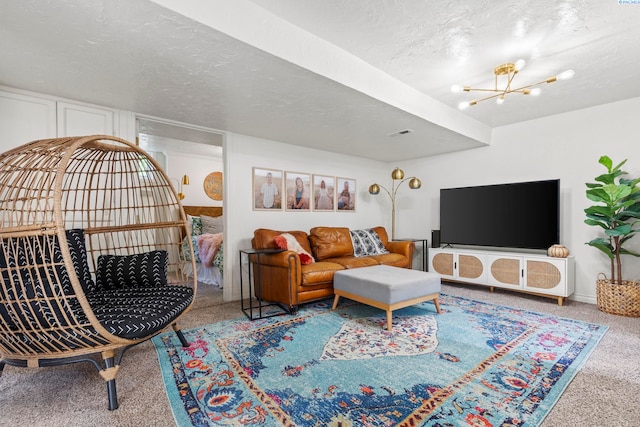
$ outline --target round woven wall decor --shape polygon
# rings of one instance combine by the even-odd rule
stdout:
[[[205,179],[203,184],[204,190],[208,197],[214,200],[223,200],[223,177],[222,172],[213,172],[208,175]]]

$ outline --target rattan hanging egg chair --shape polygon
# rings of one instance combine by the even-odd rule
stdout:
[[[195,297],[196,277],[188,278],[183,272],[182,238],[188,233],[184,211],[167,176],[147,153],[127,141],[109,136],[97,135],[34,141],[0,155],[0,274],[2,278],[0,290],[0,375],[5,365],[39,367],[83,361],[92,362],[106,382],[110,411],[118,407],[115,379],[123,353],[129,348],[152,337],[171,324],[184,346],[188,345],[176,324],[177,319],[190,307]]]

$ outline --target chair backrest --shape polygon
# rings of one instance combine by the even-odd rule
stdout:
[[[58,236],[42,232],[0,239],[0,274],[2,278],[0,294],[0,346],[6,353],[17,354],[48,353],[104,344],[105,340],[100,338],[96,330],[91,325],[81,306],[78,295],[73,288],[71,276],[82,279],[84,289],[92,281],[86,260],[82,230],[70,230],[65,233],[75,242],[69,248],[73,262],[71,275],[63,257]]]

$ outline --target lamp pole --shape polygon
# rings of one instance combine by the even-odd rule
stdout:
[[[391,209],[392,219],[392,240],[395,240],[395,200],[397,192],[403,182],[409,181],[408,185],[412,189],[419,189],[421,186],[421,181],[416,177],[404,178],[404,172],[400,169],[396,167],[391,175],[392,179],[392,187],[390,191],[383,186],[376,183],[372,184],[369,188],[369,194],[376,195],[380,193],[380,189],[382,189],[387,193],[391,200],[392,210]],[[401,181],[399,182],[396,186],[396,181]]]

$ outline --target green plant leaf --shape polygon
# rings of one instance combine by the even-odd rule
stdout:
[[[595,188],[587,190],[586,193],[588,199],[597,202],[602,202],[608,204],[609,204],[609,196],[607,192],[601,187],[597,188]]]
[[[596,215],[608,217],[612,217],[616,213],[615,209],[613,209],[607,206],[603,206],[597,205],[596,206],[592,206],[584,210],[587,215]]]
[[[632,231],[632,228],[630,224],[622,224],[612,229],[606,230],[605,232],[608,236],[613,237],[620,236],[624,236],[628,234]]]
[[[616,216],[615,214],[615,219],[622,222],[627,221],[633,218],[640,219],[640,211],[626,210],[622,210],[624,211],[620,211]]]
[[[630,195],[632,191],[630,187],[613,184],[608,184],[604,186],[603,185],[603,189],[608,196],[610,201],[614,204],[626,197]]]
[[[604,155],[599,158],[599,163],[605,166],[610,173],[611,171],[612,165],[613,163],[611,159],[608,156]]]
[[[596,181],[601,182],[605,184],[611,184],[615,183],[615,175],[611,173],[606,173],[608,174],[603,174],[595,178]]]
[[[640,257],[640,253],[633,252],[626,249],[621,248],[620,250],[620,254],[627,255],[635,256],[636,257]]]
[[[608,224],[597,220],[590,219],[586,219],[584,222],[589,225],[594,226],[599,226],[605,230],[609,229],[610,228]]]
[[[626,163],[628,159],[626,159],[624,160],[612,169],[609,165],[609,171],[612,172],[616,172],[620,171],[620,168]],[[609,161],[611,165],[612,163],[611,159],[610,158]],[[622,172],[623,174],[627,172]]]
[[[615,257],[612,246],[610,245],[608,241],[601,238],[597,238],[589,242],[587,242],[587,244],[600,250],[604,253],[611,259]]]
[[[625,178],[621,178],[620,181],[621,184],[627,185],[631,187],[634,187],[640,183],[640,178],[633,180],[627,179]]]

